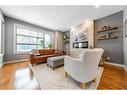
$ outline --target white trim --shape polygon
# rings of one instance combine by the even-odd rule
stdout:
[[[14,37],[13,50],[14,54],[21,54],[19,53],[24,54],[29,52],[17,52],[16,49],[17,51],[16,46],[16,40],[17,42],[16,36],[17,35],[16,31],[17,33],[16,29],[17,27],[22,29],[26,29],[32,31],[41,32],[42,34],[42,30],[40,29],[38,29],[27,26],[15,23],[14,24]]]
[[[0,51],[1,53],[5,53],[5,22],[3,17],[1,13],[0,15],[0,38],[1,36],[0,41]],[[1,10],[1,12],[2,12],[2,11]]]
[[[125,66],[124,68],[127,73],[127,67]]]
[[[5,21],[3,15],[3,13],[1,9],[0,10],[1,11],[0,18],[1,18],[4,23]]]
[[[44,46],[45,49],[45,34],[49,34],[50,36],[50,43],[52,43],[54,47],[54,43],[53,40],[54,42],[54,37],[53,32],[49,31],[45,31],[42,29],[41,28],[39,29],[34,28],[27,26],[15,23],[14,24],[14,39],[13,43],[14,41],[13,46],[13,53],[16,54],[24,54],[29,52],[31,51],[21,52],[17,52],[16,44],[17,46],[16,41],[17,41],[16,36],[17,36],[16,31],[17,33],[16,29],[17,27],[22,29],[26,29],[32,31],[41,32],[43,34]]]
[[[13,37],[14,35],[13,39],[14,37],[13,44],[13,51],[15,55],[16,53],[16,49],[17,51],[16,46],[16,39],[17,41],[16,36],[16,24],[14,24],[14,29],[13,27],[14,31]]]
[[[0,68],[2,68],[3,64],[0,64]]]
[[[121,64],[114,63],[110,62],[105,62],[105,64],[107,64],[117,66],[125,68],[125,66]]]
[[[0,54],[1,60],[2,58],[2,63],[0,63],[0,69],[3,65],[3,55],[5,54]]]
[[[124,68],[127,73],[127,67],[124,65],[115,63],[109,62],[105,62],[105,64],[113,65],[116,66]]]
[[[42,32],[41,28],[39,29],[38,29],[25,25],[14,23],[14,27],[15,25],[14,29],[16,27],[23,29],[30,30],[31,31]]]
[[[19,62],[28,61],[30,59],[25,59],[21,60],[17,60],[4,62],[4,64],[16,63]]]
[[[3,34],[2,32],[3,39],[2,40],[3,44],[2,42],[3,45],[2,48],[3,52],[2,50],[3,55],[5,52],[5,31],[6,33],[5,28],[5,23],[6,22],[2,21],[2,28],[1,26],[2,30]]]

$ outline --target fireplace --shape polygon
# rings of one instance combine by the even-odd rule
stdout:
[[[73,48],[88,48],[88,41],[85,41],[81,42],[74,42],[73,44]]]

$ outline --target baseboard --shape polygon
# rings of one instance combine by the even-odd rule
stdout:
[[[125,65],[125,70],[127,73],[127,67]]]
[[[16,63],[19,62],[28,61],[30,59],[24,59],[20,60],[17,60],[4,62],[4,64]]]
[[[3,64],[0,64],[0,68],[2,68]]]
[[[110,62],[105,62],[105,64],[114,65],[115,66],[124,67],[125,69],[125,66],[121,64],[114,63]]]
[[[124,65],[115,63],[109,62],[105,62],[105,64],[113,65],[116,66],[124,68],[127,73],[127,67]]]

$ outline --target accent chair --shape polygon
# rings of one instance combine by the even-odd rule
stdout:
[[[97,76],[97,73],[99,62],[103,53],[103,49],[99,48],[94,48],[96,49],[84,49],[81,54],[80,54],[78,58],[74,58],[69,56],[65,56],[64,59],[64,66],[65,74],[66,78],[68,74],[69,75],[76,80],[81,83],[80,86],[82,88],[86,88],[86,83],[92,81],[94,81],[94,83]]]

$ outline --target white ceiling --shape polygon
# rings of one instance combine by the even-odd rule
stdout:
[[[98,19],[114,13],[119,11],[123,10],[124,6],[101,6],[97,8],[94,6],[89,6],[83,5],[85,6],[2,6],[0,7],[5,15],[10,17],[24,21],[30,23],[40,26],[45,27],[56,30],[65,31],[69,29],[70,29],[70,27],[74,25],[74,26],[79,24],[85,21],[85,20]]]

